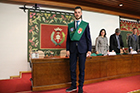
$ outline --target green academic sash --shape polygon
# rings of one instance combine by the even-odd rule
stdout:
[[[75,25],[74,21],[69,24],[68,25],[69,33],[71,41],[79,41],[84,32],[86,28],[88,23],[84,21],[81,21],[81,22],[75,32]]]

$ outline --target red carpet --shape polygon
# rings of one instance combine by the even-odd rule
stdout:
[[[90,84],[86,85],[83,87],[84,91],[84,93],[126,93],[131,91],[140,89],[140,75],[135,76],[129,77],[124,78],[111,80],[97,83]],[[31,74],[29,73],[27,73],[22,75],[22,78],[18,79],[12,79],[4,80],[0,80],[0,93],[66,93],[65,90],[66,88],[61,89],[53,90],[38,92],[32,92],[31,89],[31,83],[29,79],[31,78]],[[76,90],[75,92],[71,92],[73,93],[77,93]]]
[[[0,80],[0,93],[13,93],[23,91],[27,91],[31,90],[31,83],[29,79],[31,78],[31,73],[25,73],[27,74],[22,74],[22,78],[16,79],[10,79],[4,80]]]

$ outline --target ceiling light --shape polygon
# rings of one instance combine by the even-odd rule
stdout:
[[[118,5],[121,7],[124,5],[121,3]]]

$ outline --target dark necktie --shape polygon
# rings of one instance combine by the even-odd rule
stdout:
[[[119,35],[117,39],[118,47],[120,50],[120,46]]]
[[[77,29],[79,25],[78,24],[79,21],[76,21],[76,29]]]

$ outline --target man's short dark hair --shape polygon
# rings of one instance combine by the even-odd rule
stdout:
[[[115,33],[120,33],[121,32],[119,28],[116,28]]]
[[[82,9],[80,6],[78,6],[74,8],[74,10],[79,9],[83,10]]]
[[[134,30],[138,28],[136,28],[131,29]]]

